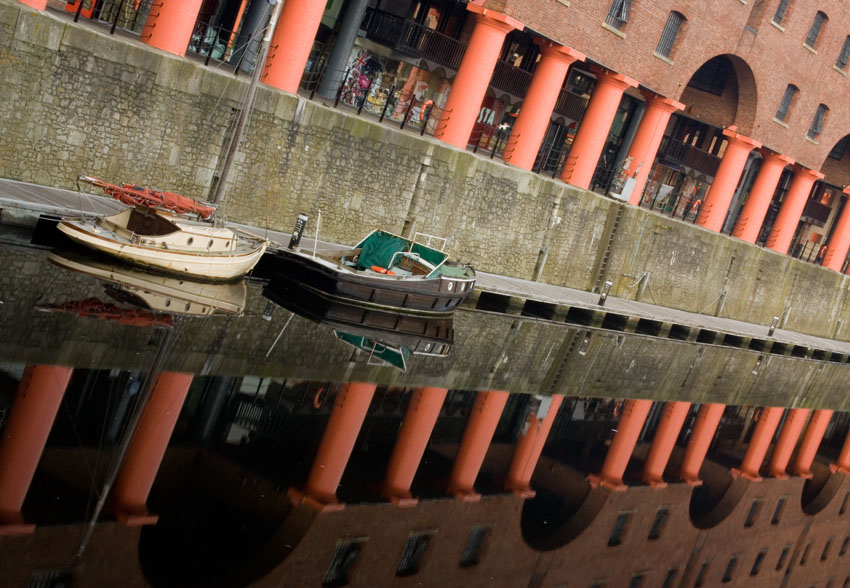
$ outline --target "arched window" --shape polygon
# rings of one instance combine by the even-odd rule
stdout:
[[[786,89],[776,114],[775,118],[780,121],[785,121],[788,115],[793,100],[799,89],[794,84],[789,84]]]
[[[814,49],[818,36],[821,31],[823,26],[828,19],[827,15],[822,11],[818,11],[815,17],[805,41],[806,45]]]
[[[845,40],[840,53],[837,59],[836,66],[837,67],[842,70],[846,67],[850,58],[850,36],[846,36]]]
[[[789,0],[780,0],[773,18],[773,22],[780,25],[785,17],[787,9],[789,4]]]
[[[604,23],[618,30],[622,30],[629,19],[631,4],[631,0],[613,0],[607,16]]]
[[[829,110],[827,106],[823,104],[820,104],[816,112],[807,135],[809,139],[815,140],[822,132],[826,116]]]
[[[682,25],[685,21],[685,17],[680,13],[674,11],[670,13],[655,52],[664,57],[669,57],[672,51],[674,43]]]

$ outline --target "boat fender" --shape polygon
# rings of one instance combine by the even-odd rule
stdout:
[[[378,273],[390,275],[396,275],[393,271],[383,268],[382,267],[374,265],[370,267],[371,270]]]
[[[313,408],[317,410],[321,409],[323,407],[326,397],[326,389],[327,388],[323,387],[318,389],[314,396],[313,401]]]

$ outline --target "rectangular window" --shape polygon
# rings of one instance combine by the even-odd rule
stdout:
[[[836,67],[843,70],[846,66],[850,57],[850,36],[847,36],[842,47],[841,51],[839,55],[836,63]]]
[[[823,550],[821,557],[821,561],[825,561],[828,557],[828,556],[832,541],[831,537],[826,543]]]
[[[608,546],[616,546],[621,544],[633,513],[632,511],[626,511],[619,514],[616,520],[608,542]]]
[[[755,523],[757,516],[762,504],[763,500],[764,499],[758,498],[753,501],[745,522],[745,527],[752,527]]]
[[[779,500],[771,520],[771,524],[775,525],[779,524],[781,517],[787,498],[783,496]]]
[[[656,53],[665,57],[670,57],[674,43],[684,19],[680,13],[676,12],[671,12],[668,19],[656,49]]]
[[[843,498],[842,504],[839,511],[839,514],[843,515],[847,511],[848,503],[850,503],[850,491],[848,491],[845,495],[844,500]]]
[[[793,85],[789,84],[786,89],[776,115],[775,118],[781,121],[785,121],[789,111],[792,100],[797,91],[797,87]]]
[[[709,561],[705,561],[701,566],[694,585],[696,587],[700,587],[704,585],[708,571],[709,567]]]
[[[783,549],[778,560],[776,568],[777,571],[782,569],[784,565],[788,555],[790,551],[791,545],[786,545]]]
[[[805,565],[806,562],[812,545],[811,541],[809,544],[807,544],[804,550],[800,560],[800,566]]]
[[[429,531],[427,532],[413,532],[409,536],[396,572],[396,576],[408,576],[416,574],[419,570],[422,558],[430,543],[433,532]]]
[[[814,48],[821,29],[823,24],[826,20],[826,16],[822,11],[818,11],[813,22],[805,41],[805,44],[812,48]]]
[[[618,30],[622,29],[628,21],[630,13],[630,6],[631,0],[614,0],[612,3],[605,20],[606,24]]]
[[[664,582],[661,588],[673,588],[674,582],[677,576],[678,572],[678,568],[674,568],[667,571]]]
[[[849,546],[850,548],[850,535],[848,535],[844,540],[842,544],[842,546],[839,553],[839,556],[844,556],[847,552]]]
[[[778,24],[781,24],[787,10],[789,0],[780,0],[777,9],[773,18],[773,21]]]
[[[648,538],[650,540],[655,540],[659,538],[662,531],[669,516],[669,508],[662,508],[657,511],[655,519],[649,533]]]
[[[640,588],[643,584],[646,574],[642,572],[633,575],[631,579],[629,584],[629,588]]]
[[[604,579],[595,580],[591,587],[592,588],[605,588],[607,587],[608,579],[606,578],[602,578]]]
[[[331,561],[326,573],[322,586],[329,587],[346,586],[350,580],[349,575],[350,571],[357,559],[365,543],[366,538],[356,538],[352,539],[342,539],[338,541]]]
[[[827,108],[824,104],[820,104],[814,117],[808,133],[808,138],[813,139],[820,135],[822,131]]]
[[[488,526],[480,525],[474,527],[470,533],[465,547],[461,557],[460,564],[463,568],[475,565],[479,563],[479,555],[487,532],[489,528]]]
[[[722,581],[725,583],[731,582],[734,574],[734,571],[737,565],[738,559],[737,555],[731,558],[728,563]]]
[[[762,549],[757,555],[751,570],[751,575],[755,576],[759,574],[761,566],[765,558],[767,553],[767,549]]]

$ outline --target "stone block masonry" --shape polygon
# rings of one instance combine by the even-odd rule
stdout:
[[[372,119],[262,87],[231,178],[222,214],[232,220],[289,231],[298,212],[311,215],[310,235],[320,209],[322,238],[350,244],[377,227],[400,233],[406,221],[422,232],[450,237],[449,253],[483,271],[531,279],[539,267],[539,280],[591,291],[602,278],[613,281],[612,295],[767,325],[778,315],[787,330],[850,341],[847,280],[840,274],[600,196],[385,125]],[[227,133],[248,81],[159,51],[131,39],[110,36],[48,13],[37,13],[12,0],[0,0],[0,176],[57,187],[74,188],[79,173],[168,189],[202,199],[210,196],[224,153]]]

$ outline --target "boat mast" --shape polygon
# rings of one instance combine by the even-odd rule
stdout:
[[[222,200],[231,168],[245,127],[247,123],[256,93],[261,73],[263,69],[273,33],[277,23],[284,1],[278,0],[260,47],[248,89],[233,132],[231,136],[224,164],[212,200],[213,204],[219,204]]]

